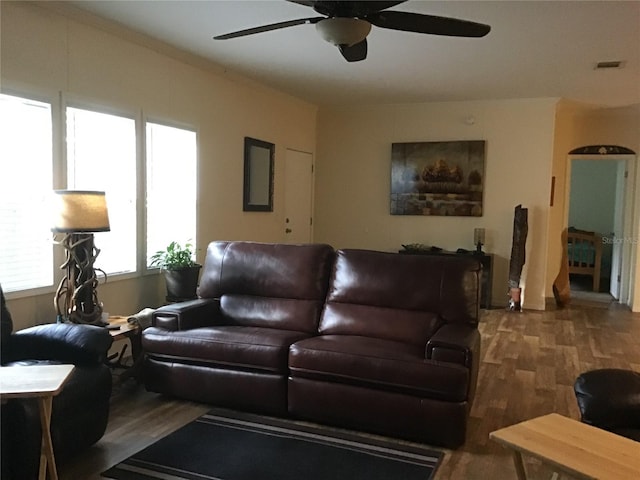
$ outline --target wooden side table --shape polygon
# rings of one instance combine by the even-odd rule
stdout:
[[[554,413],[516,424],[490,433],[490,438],[512,450],[517,479],[523,480],[527,478],[522,457],[523,453],[532,456],[553,467],[558,472],[565,473],[575,479],[588,480],[616,480],[640,478],[640,443],[632,440]]]
[[[59,394],[66,380],[75,367],[71,365],[41,365],[0,367],[0,396],[2,400],[14,398],[38,398],[42,435],[42,439],[39,472],[39,480],[46,480],[48,470],[50,480],[58,480],[50,428],[52,404],[53,397]]]
[[[115,367],[126,368],[126,370],[119,379],[124,380],[131,377],[137,378],[140,371],[142,357],[141,334],[141,329],[137,324],[129,323],[127,316],[113,316],[108,319],[109,326],[113,327],[109,331],[114,341],[124,340],[128,339],[130,343],[133,363],[131,367],[126,367],[122,363],[122,359],[124,352],[124,348],[120,353],[117,360],[110,365]]]

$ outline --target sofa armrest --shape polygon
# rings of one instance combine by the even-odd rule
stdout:
[[[472,369],[477,368],[477,364],[479,360],[480,348],[480,333],[475,325],[446,324],[436,331],[436,332],[427,343],[426,350],[426,358],[433,360],[453,363],[457,363]]]
[[[152,319],[152,326],[172,331],[187,330],[197,328],[214,324],[220,313],[219,299],[197,299],[184,302],[176,303],[158,308],[153,314]]]
[[[87,365],[104,363],[113,340],[107,329],[97,326],[63,323],[40,325],[24,329],[12,334],[3,349],[8,348],[11,352],[3,352],[3,361],[38,360],[51,360],[78,365]]]

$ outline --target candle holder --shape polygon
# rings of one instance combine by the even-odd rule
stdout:
[[[482,247],[484,245],[485,241],[485,229],[483,228],[474,228],[474,243],[476,246],[476,254],[483,254]]]

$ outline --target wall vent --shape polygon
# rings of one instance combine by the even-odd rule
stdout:
[[[604,62],[599,62],[595,64],[595,69],[616,69],[623,68],[625,63],[624,61],[602,61]]]

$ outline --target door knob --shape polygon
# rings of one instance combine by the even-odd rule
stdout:
[[[291,233],[292,231],[291,229],[287,228],[285,229],[285,233]]]

